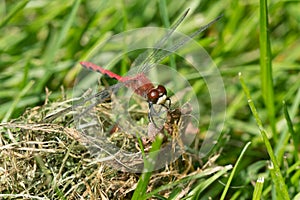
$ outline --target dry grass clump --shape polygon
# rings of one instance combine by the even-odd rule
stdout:
[[[42,106],[29,109],[19,118],[8,123],[0,124],[1,133],[0,138],[0,192],[1,198],[32,199],[114,199],[130,199],[136,187],[140,174],[119,171],[109,166],[102,162],[96,162],[89,152],[84,144],[86,141],[78,131],[73,127],[72,123],[68,124],[72,118],[72,100],[67,101],[48,103]],[[191,175],[200,172],[195,167],[201,162],[191,155],[187,154],[183,154],[177,161],[160,170],[153,173],[147,189],[148,193],[159,187],[179,180],[185,177],[190,173]],[[167,197],[172,189],[159,190],[159,194]],[[190,181],[181,186],[189,189],[194,181]],[[189,190],[182,190],[185,193]]]

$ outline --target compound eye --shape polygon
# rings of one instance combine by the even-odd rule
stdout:
[[[151,89],[147,95],[148,101],[149,101],[155,104],[156,103],[158,98],[159,98],[159,91],[156,89],[152,89],[152,91]]]
[[[158,85],[156,89],[159,93],[159,96],[167,95],[167,91],[163,85]]]

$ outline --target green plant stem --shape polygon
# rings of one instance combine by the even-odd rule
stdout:
[[[252,100],[249,90],[246,85],[242,77],[241,73],[239,73],[239,78],[245,94],[248,100],[248,104],[256,121],[268,153],[272,162],[272,164],[274,168],[274,172],[277,176],[272,176],[273,183],[275,184],[277,194],[279,195],[280,199],[284,199],[286,200],[290,199],[288,193],[283,176],[282,175],[276,158],[271,145],[268,138],[266,130],[263,127],[262,122],[259,116],[255,106]]]
[[[241,161],[241,160],[247,149],[251,143],[252,142],[248,142],[243,149],[234,167],[232,171],[225,187],[223,191],[222,195],[220,199],[221,200],[225,199],[226,194],[229,188],[231,182],[234,176],[237,169],[237,167]]]
[[[272,67],[271,48],[268,30],[268,15],[267,0],[260,0],[260,56],[261,78],[261,86],[262,94],[267,110],[269,120],[271,125],[273,136],[275,142],[277,141],[276,126],[275,112],[274,99],[274,91],[273,84]]]

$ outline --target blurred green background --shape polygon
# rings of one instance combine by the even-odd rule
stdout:
[[[265,162],[268,158],[256,125],[250,111],[238,78],[238,73],[242,72],[266,129],[271,132],[267,111],[262,98],[260,72],[259,37],[259,1],[247,0],[197,1],[199,0],[180,1],[110,0],[112,1],[96,0],[83,1],[57,0],[8,1],[0,0],[0,117],[3,122],[18,117],[28,108],[43,104],[46,97],[45,87],[51,90],[50,101],[56,101],[60,99],[72,97],[72,87],[77,74],[81,69],[79,61],[88,59],[91,49],[100,44],[112,35],[131,29],[149,26],[167,27],[189,8],[191,10],[179,29],[186,34],[191,33],[201,26],[223,13],[224,17],[196,39],[206,50],[210,55],[222,74],[226,90],[227,100],[227,113],[223,131],[225,136],[221,158],[217,161],[220,165],[234,163],[241,149],[247,141],[253,141],[240,167],[239,177],[232,184],[238,187],[237,191],[246,198],[250,196],[252,189],[251,183],[256,180],[259,173],[265,173]],[[276,152],[283,149],[280,160],[284,159],[286,168],[294,164],[292,146],[286,133],[287,128],[283,113],[282,100],[286,101],[295,129],[299,133],[300,65],[300,22],[299,1],[269,1],[269,29],[272,54],[275,110],[277,133],[275,141],[270,134],[270,140]],[[291,194],[299,193],[299,185],[288,182]]]

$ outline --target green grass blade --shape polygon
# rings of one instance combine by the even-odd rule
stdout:
[[[59,49],[63,41],[66,37],[69,30],[76,18],[76,14],[80,4],[81,0],[75,0],[75,2],[73,5],[73,7],[70,14],[67,18],[65,23],[57,37],[58,38],[54,37],[53,42],[45,53],[44,57],[46,69],[47,68],[49,69],[43,77],[38,83],[36,88],[36,92],[42,91],[44,86],[50,78],[53,73],[51,69],[51,64],[53,63],[55,56]]]
[[[269,118],[273,134],[274,140],[277,141],[276,128],[275,112],[274,99],[274,91],[273,84],[272,67],[271,48],[270,41],[268,31],[268,15],[267,0],[260,0],[260,57],[261,79],[261,89],[265,104],[267,109],[268,117]]]
[[[280,134],[280,137],[275,148],[275,154],[277,155],[279,164],[280,163],[282,163],[282,161],[286,152],[286,147],[288,144],[290,137],[290,132],[292,135],[292,137],[294,141],[294,148],[295,146],[295,142],[299,144],[299,137],[296,136],[297,134],[296,135],[290,131],[289,130],[289,124],[287,124],[288,126],[288,128],[283,131],[284,132]],[[292,105],[289,113],[288,114],[290,119],[294,119],[298,110],[300,103],[300,89],[299,89],[296,96],[293,100],[293,104]],[[295,155],[297,153],[297,149],[296,147],[296,152],[293,153],[297,158],[298,156]],[[298,142],[297,140],[298,137]],[[286,116],[285,118],[287,118]],[[295,135],[295,139],[294,137]]]
[[[254,192],[253,191],[253,196],[252,200],[259,200],[261,199],[263,187],[264,179],[263,177],[259,177],[255,185]]]
[[[291,117],[294,118],[299,109],[300,101],[300,88],[299,88],[297,93],[294,99],[293,98],[293,103],[291,109]]]
[[[294,187],[299,188],[300,182],[299,184],[300,174],[299,168],[300,164],[300,163],[299,159],[296,163],[289,167],[289,169],[287,171],[287,176],[290,177],[290,181]]]
[[[233,169],[231,173],[224,189],[222,195],[220,199],[222,200],[225,199],[226,194],[229,188],[230,184],[231,183],[237,169],[237,168],[243,157],[243,156],[245,153],[247,149],[251,143],[252,142],[248,142],[243,149]]]
[[[207,169],[200,172],[194,175],[188,176],[185,177],[177,181],[169,183],[170,184],[164,185],[162,186],[156,189],[155,189],[146,195],[145,198],[148,199],[155,194],[161,192],[161,191],[177,187],[179,185],[183,185],[190,181],[203,178],[209,175],[214,174],[219,171],[222,171],[223,174],[232,169],[232,166],[230,165],[226,165],[228,166],[221,167],[217,166],[217,167]]]
[[[19,11],[23,11],[22,10],[27,4],[30,0],[24,0],[20,2],[10,11],[10,13],[3,19],[4,20],[0,22],[0,29],[6,25]]]
[[[159,3],[160,14],[162,18],[164,26],[167,28],[171,27],[170,26],[170,24],[167,8],[166,1],[164,0],[160,0]]]
[[[286,199],[283,194],[280,190],[277,189],[280,188],[280,183],[277,181],[274,182],[275,188],[275,190],[272,190],[272,195],[274,200],[275,198],[279,199]],[[268,167],[268,168],[270,172],[270,174],[272,178],[272,180],[276,180],[277,179],[277,175],[276,171],[272,162],[271,161]]]
[[[293,124],[288,111],[285,101],[283,101],[283,105],[285,118],[287,123],[288,129],[290,133],[291,137],[292,136],[294,147],[294,153],[295,161],[298,161],[299,159],[298,154],[299,138],[299,137],[294,130]]]
[[[170,28],[170,23],[168,14],[167,5],[165,0],[160,0],[159,3],[160,15],[161,15],[164,26],[164,27],[169,28]],[[176,69],[175,55],[171,55],[169,56],[170,60],[170,64],[171,68]]]
[[[290,199],[288,193],[283,176],[282,175],[276,158],[271,145],[268,138],[266,130],[263,127],[262,122],[259,116],[255,106],[252,100],[249,90],[244,81],[242,77],[241,73],[239,73],[239,78],[243,89],[246,96],[248,100],[248,104],[256,121],[257,124],[262,137],[268,153],[272,162],[274,166],[274,172],[277,176],[272,176],[273,183],[275,184],[277,194],[280,194],[282,198],[280,199]]]
[[[149,157],[144,158],[144,171],[139,180],[137,184],[137,186],[134,193],[132,197],[132,200],[136,200],[145,199],[144,195],[145,195],[148,183],[149,183],[152,172],[155,166],[157,156],[159,152],[163,139],[159,134],[154,141],[151,147],[150,154],[149,152]]]
[[[121,1],[122,9],[121,8],[122,16],[122,30],[125,31],[129,28],[127,28],[128,22],[128,15],[126,9],[126,2],[123,0]],[[125,48],[123,49],[124,53],[122,57],[123,57],[121,61],[121,74],[126,74],[128,72],[129,68],[127,61],[128,59],[128,55],[127,57],[126,52],[128,52],[128,50],[129,49]]]
[[[186,199],[192,200],[196,200],[200,199],[202,192],[207,188],[215,181],[225,174],[226,171],[228,170],[224,169],[220,171],[219,171],[211,177],[200,183],[189,193],[187,198]]]
[[[17,105],[18,103],[25,94],[30,90],[34,83],[34,81],[30,81],[23,89],[15,99],[12,103],[12,104],[9,108],[4,117],[2,120],[2,124],[4,122],[7,122]]]

